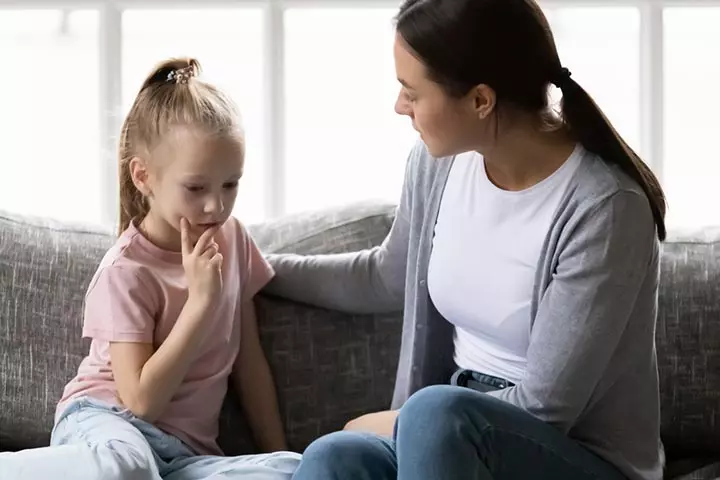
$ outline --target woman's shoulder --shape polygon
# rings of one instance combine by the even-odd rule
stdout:
[[[569,225],[583,224],[586,228],[592,225],[596,226],[590,230],[602,231],[607,235],[617,234],[631,230],[637,233],[638,240],[655,236],[655,225],[649,199],[642,187],[623,170],[619,165],[608,162],[592,152],[585,151],[575,177],[563,210]]]
[[[594,153],[583,149],[581,162],[576,172],[576,177],[574,182],[577,196],[589,206],[609,200],[615,197],[638,196],[645,199],[649,209],[649,202],[641,186],[633,179],[617,164],[611,163]]]

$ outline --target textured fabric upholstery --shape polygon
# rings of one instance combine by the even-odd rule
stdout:
[[[56,401],[88,349],[88,341],[80,338],[83,299],[87,285],[102,256],[115,239],[112,233],[82,226],[0,213],[0,451],[47,445]],[[275,376],[283,417],[291,447],[300,451],[317,436],[341,428],[346,421],[360,414],[389,407],[398,355],[401,315],[352,316],[261,295],[256,299],[262,340]],[[699,480],[720,478],[720,230],[710,229],[692,234],[674,234],[663,246],[657,337],[662,399],[662,429],[669,459],[668,478]],[[392,224],[393,205],[368,203],[293,216],[248,227],[264,252],[330,253],[356,250],[380,244]],[[221,444],[228,455],[255,451],[235,394],[227,398],[221,418]]]

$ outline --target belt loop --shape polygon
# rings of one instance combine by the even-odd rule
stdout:
[[[462,387],[466,387],[469,379],[468,370],[458,369],[454,373],[451,379],[451,385],[453,385]]]

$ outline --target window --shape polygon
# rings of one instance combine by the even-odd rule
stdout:
[[[394,103],[400,88],[396,79],[392,50],[394,35],[392,19],[396,9],[313,8],[288,10],[285,15],[286,61],[287,134],[286,149],[287,174],[286,207],[288,212],[319,208],[330,205],[371,198],[399,200],[406,158],[416,137],[408,119],[394,113]]]
[[[159,61],[172,57],[193,57],[199,60],[203,71],[201,76],[221,88],[233,98],[240,109],[247,142],[245,173],[241,183],[234,213],[247,222],[260,221],[264,215],[262,202],[264,186],[263,163],[264,155],[263,76],[263,11],[258,8],[237,9],[169,10],[126,10],[122,18],[122,68],[123,74],[122,89],[123,113],[127,112],[145,78]]]
[[[640,132],[640,84],[639,53],[640,17],[638,8],[596,7],[578,8],[562,7],[551,11],[548,16],[555,38],[561,62],[571,70],[573,77],[594,99],[629,145],[642,155]]]
[[[716,143],[720,130],[720,96],[717,92],[717,84],[720,77],[720,64],[718,60],[720,51],[720,8],[669,8],[664,11],[665,37],[665,119],[664,139],[666,158],[664,165],[664,182],[669,204],[669,220],[672,224],[683,227],[694,227],[704,224],[720,225],[720,189],[717,182],[720,177],[720,157]]]
[[[30,10],[0,11],[0,55],[3,71],[0,80],[2,103],[0,110],[0,143],[2,150],[0,181],[0,209],[24,214],[53,217],[61,220],[99,222],[101,217],[100,198],[101,194],[99,153],[100,149],[98,121],[99,108],[98,95],[99,86],[98,41],[98,14],[94,11]]]
[[[406,157],[417,136],[407,118],[396,115],[393,108],[398,90],[392,58],[393,17],[401,0],[319,0],[310,3],[287,0],[216,0],[212,2],[156,0],[146,2],[23,0],[21,10],[0,0],[0,50],[5,70],[0,78],[3,103],[0,113],[0,143],[3,147],[0,181],[0,210],[115,226],[116,216],[115,141],[123,118],[141,82],[157,62],[169,56],[195,56],[204,67],[204,77],[227,91],[241,107],[247,138],[247,165],[235,214],[250,224],[277,215],[373,198],[398,201]],[[720,0],[709,0],[687,5],[667,0],[540,0],[553,29],[562,62],[597,102],[623,136],[659,174],[669,199],[669,228],[720,224],[720,210],[714,207],[720,200],[713,183],[720,170],[712,141],[720,129],[720,121],[714,113],[720,109],[720,96],[714,94],[714,79],[720,78],[720,63],[712,61],[720,50]]]

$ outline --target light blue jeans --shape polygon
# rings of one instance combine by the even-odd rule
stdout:
[[[181,441],[133,415],[127,410],[87,397],[74,401],[59,415],[52,433],[50,446],[13,453],[0,453],[0,480],[200,480],[238,479],[247,480],[289,480],[300,461],[300,454],[289,452],[231,457],[194,455]]]
[[[394,439],[366,433],[345,431],[329,434],[313,442],[305,451],[302,462],[295,473],[294,480],[514,480],[537,479],[568,480],[627,480],[616,468],[580,445],[555,428],[512,405],[480,392],[457,386],[431,386],[423,389],[412,396],[401,409],[395,428]]]

